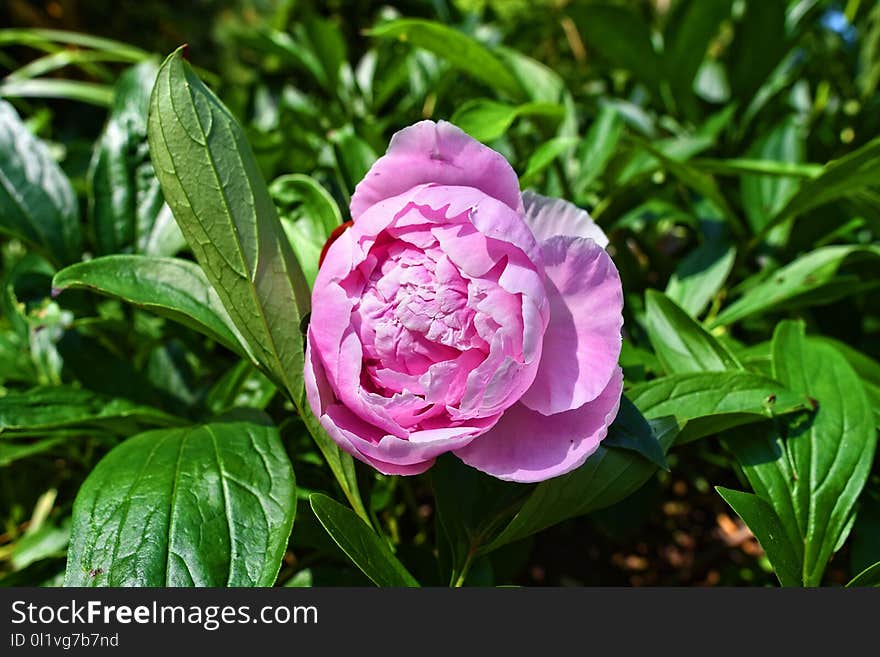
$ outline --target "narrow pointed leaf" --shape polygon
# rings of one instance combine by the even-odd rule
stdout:
[[[379,536],[361,519],[354,512],[325,495],[318,493],[310,495],[310,503],[314,514],[333,539],[359,569],[364,572],[377,586],[396,587],[415,587],[419,584],[391,552],[384,540]]]
[[[645,321],[650,341],[664,369],[671,374],[679,373],[736,370],[742,368],[735,356],[670,299],[659,291],[649,289],[646,293],[646,316]]]
[[[758,540],[768,557],[782,586],[799,586],[801,581],[800,561],[783,528],[780,520],[770,505],[757,495],[716,486],[719,494],[743,520]]]

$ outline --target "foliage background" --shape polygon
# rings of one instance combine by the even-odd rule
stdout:
[[[876,245],[880,223],[880,149],[872,143],[880,126],[880,6],[870,2],[645,1],[623,2],[480,0],[394,2],[196,1],[187,3],[66,0],[35,2],[12,0],[0,9],[0,25],[11,28],[54,28],[104,36],[162,55],[186,42],[189,59],[244,126],[266,180],[294,172],[312,176],[330,192],[345,216],[349,193],[395,131],[422,118],[451,119],[507,156],[526,185],[585,206],[609,234],[626,293],[624,367],[629,385],[652,379],[669,369],[645,323],[645,290],[665,290],[755,371],[767,371],[768,341],[780,319],[802,318],[810,334],[827,336],[861,353],[857,369],[878,414],[880,339],[877,252],[857,250]],[[468,581],[473,584],[771,584],[771,565],[750,533],[713,488],[748,489],[736,457],[711,435],[669,452],[668,467],[623,502],[507,546],[473,564]],[[0,383],[8,393],[64,383],[193,419],[225,408],[217,383],[237,369],[238,358],[195,332],[112,300],[73,290],[53,301],[49,286],[54,267],[13,239],[1,237],[4,281]],[[73,428],[63,435],[37,430],[19,435],[14,447],[35,446],[27,455],[0,442],[0,575],[3,585],[57,583],[63,571],[73,499],[98,459],[132,429],[124,424]],[[76,61],[38,77],[92,86],[50,89],[47,99],[22,90],[20,69],[43,53],[6,32],[0,42],[1,92],[50,148],[73,183],[87,228],[83,252],[93,255],[136,248],[126,242],[109,245],[96,224],[89,171],[115,82],[128,61]],[[361,487],[375,525],[421,583],[441,583],[435,562],[436,510],[429,478],[393,479],[359,468]],[[278,583],[368,583],[330,542],[305,504],[301,504]],[[260,376],[248,374],[233,401],[265,409],[277,424],[293,461],[301,496],[313,490],[334,491],[334,482],[283,396]],[[446,23],[494,49],[526,81],[524,94],[479,70],[479,60],[456,61],[455,48],[426,49],[382,32],[382,26],[400,16]],[[849,539],[825,573],[824,583],[843,584],[880,558],[880,475],[875,462]],[[765,289],[754,306],[730,315],[735,301],[805,254],[833,244],[855,248]],[[837,182],[820,179],[822,164],[856,153],[863,158]],[[275,198],[292,224],[300,215],[281,195]],[[518,51],[545,65],[514,67]]]

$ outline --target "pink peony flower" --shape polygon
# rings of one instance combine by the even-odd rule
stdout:
[[[584,211],[568,203],[519,190],[517,175],[503,157],[447,122],[422,121],[395,134],[385,155],[377,161],[356,189],[350,205],[354,224],[328,248],[314,286],[305,373],[309,404],[327,432],[344,450],[386,474],[418,474],[428,469],[438,455],[451,451],[466,463],[498,478],[520,482],[540,481],[575,470],[596,450],[618,412],[623,375],[617,363],[621,347],[622,291],[617,270],[605,250],[607,238]]]

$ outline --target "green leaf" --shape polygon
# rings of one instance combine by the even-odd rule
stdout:
[[[123,72],[114,88],[114,102],[102,135],[96,144],[89,173],[89,207],[95,233],[97,250],[102,254],[126,252],[145,252],[148,245],[155,240],[153,233],[157,219],[166,206],[150,160],[147,139],[147,118],[150,93],[154,85],[159,66],[152,60],[147,60]],[[180,245],[183,240],[176,226],[171,222],[179,234],[175,245]]]
[[[628,71],[656,93],[661,75],[662,61],[653,47],[650,28],[636,12],[619,6],[611,5],[590,4],[573,10],[571,14],[587,46],[595,49],[615,67]]]
[[[725,159],[703,158],[694,158],[689,162],[695,167],[712,174],[731,176],[743,176],[752,174],[758,176],[794,178],[813,178],[819,175],[823,169],[821,165],[805,163],[795,163],[770,160],[747,158],[731,158]]]
[[[106,53],[113,53],[122,59],[133,62],[137,62],[149,56],[147,52],[139,48],[122,42],[72,31],[29,28],[9,28],[0,30],[0,45],[26,45],[41,48],[44,43],[55,43],[78,46],[95,50]]]
[[[309,311],[310,296],[307,284],[286,239],[267,188],[240,126],[215,95],[200,81],[178,51],[169,56],[160,69],[151,98],[148,131],[151,157],[163,192],[193,252],[241,335],[263,368],[284,385],[292,399],[299,400],[303,382],[303,343],[299,319]]]
[[[370,524],[369,515],[365,508],[359,491],[354,461],[353,457],[341,449],[337,443],[328,435],[312,411],[305,398],[305,390],[303,389],[298,405],[303,411],[301,418],[310,434],[321,452],[343,492],[355,512],[364,523]]]
[[[746,216],[753,231],[760,231],[766,224],[796,193],[801,183],[800,179],[792,177],[744,175],[741,182],[741,196]],[[804,162],[806,150],[804,128],[795,117],[790,117],[778,125],[749,149],[748,155],[757,159],[772,161],[776,163],[798,165]]]
[[[649,419],[674,415],[684,427],[678,439],[679,443],[689,442],[733,427],[803,410],[811,406],[805,395],[787,389],[777,381],[761,375],[742,371],[675,374],[636,384],[629,389],[628,395],[637,408]]]
[[[40,439],[34,441],[12,440],[0,440],[0,467],[5,467],[18,460],[45,453],[67,440],[65,436],[52,436],[52,437]]]
[[[456,125],[476,140],[484,142],[491,142],[503,136],[517,118],[526,117],[534,117],[545,118],[555,121],[561,120],[564,115],[564,109],[561,105],[543,102],[533,102],[520,105],[511,105],[488,99],[473,99],[462,104],[454,113],[450,120]]]
[[[847,588],[860,587],[880,587],[880,562],[877,562],[860,573],[849,582],[846,586]]]
[[[137,255],[110,255],[70,266],[57,273],[53,280],[53,290],[56,295],[66,289],[87,289],[122,300],[178,322],[212,338],[239,354],[249,357],[246,344],[199,266],[187,260]]]
[[[516,541],[570,518],[586,514],[615,504],[640,488],[656,472],[657,466],[632,450],[610,448],[600,445],[596,452],[589,457],[584,465],[568,474],[545,481],[537,485],[518,512],[494,540],[480,552],[486,553],[508,543]],[[673,418],[666,417],[653,420],[649,423],[653,435],[665,453],[675,440],[679,427]],[[612,425],[611,432],[620,430]]]
[[[646,293],[646,311],[645,322],[650,341],[664,369],[670,374],[681,373],[732,370],[741,369],[741,365],[733,354],[729,351],[670,299],[659,291],[648,289]]]
[[[356,186],[364,177],[377,158],[377,154],[369,144],[357,134],[350,124],[341,129],[333,131],[329,136],[333,146],[337,169],[341,180],[341,184],[344,190],[354,190]]]
[[[832,346],[843,356],[859,376],[874,412],[875,424],[880,428],[880,363],[867,356],[863,353],[835,339],[823,336],[812,338],[814,341],[823,342]]]
[[[568,151],[581,140],[573,137],[556,137],[545,142],[537,147],[527,161],[526,170],[520,178],[520,183],[523,188],[530,186],[537,180],[538,176],[560,156]]]
[[[802,322],[785,321],[778,325],[773,337],[773,364],[775,376],[790,389],[816,399],[817,410],[809,417],[798,417],[775,428],[771,426],[739,436],[728,442],[728,448],[734,453],[755,493],[772,506],[783,525],[791,543],[799,550],[801,581],[806,586],[819,586],[828,561],[851,529],[854,505],[865,484],[872,463],[877,440],[871,409],[858,376],[833,346],[806,338]]]
[[[780,520],[771,506],[757,495],[717,486],[716,490],[746,524],[758,540],[768,557],[782,586],[798,586],[801,580],[800,561],[797,552],[790,542]]]
[[[666,170],[683,184],[692,189],[710,201],[726,220],[730,228],[740,236],[743,232],[743,228],[740,219],[732,210],[712,177],[678,157],[662,150],[647,140],[633,135],[629,134],[627,138],[659,161]]]
[[[137,424],[160,426],[171,426],[180,424],[182,420],[155,408],[137,404],[125,399],[111,398],[71,386],[37,387],[25,392],[9,392],[0,399],[0,437],[7,433],[12,434],[19,431],[39,432],[74,427],[98,427],[111,429],[121,426],[123,431]]]
[[[866,144],[842,157],[827,164],[823,172],[815,178],[804,183],[797,192],[782,209],[778,211],[764,227],[762,234],[774,226],[792,217],[799,216],[812,209],[877,184],[880,174],[880,138],[876,138]]]
[[[342,216],[336,203],[327,191],[311,177],[299,174],[280,176],[270,184],[269,191],[278,210],[285,231],[298,261],[309,285],[313,285],[318,269],[318,261],[322,249],[333,230],[342,223]]]
[[[205,404],[214,413],[218,414],[237,407],[255,408],[263,410],[277,393],[277,387],[266,377],[245,360],[241,360],[212,385],[205,397]]]
[[[89,82],[49,78],[38,78],[34,79],[10,80],[0,83],[0,97],[31,98],[55,98],[86,103],[102,107],[110,107],[113,101],[113,88],[107,85]]]
[[[524,93],[523,88],[507,67],[487,48],[472,38],[455,29],[437,22],[420,19],[404,19],[390,20],[375,27],[368,32],[370,36],[404,41],[416,47],[430,51],[456,68],[489,86],[505,93],[514,99],[523,99]]]
[[[791,41],[786,34],[786,3],[761,0],[748,0],[745,11],[735,28],[733,42],[728,50],[727,65],[731,86],[735,95],[744,105],[754,98],[758,90],[767,80],[771,73],[778,65],[791,46]]]
[[[573,182],[573,193],[578,197],[586,193],[592,182],[600,176],[617,148],[623,131],[623,121],[616,106],[610,103],[605,103],[600,106],[598,115],[591,125],[589,129],[577,151],[577,158],[580,165],[579,171]]]
[[[632,450],[653,463],[658,467],[665,470],[669,470],[663,447],[658,441],[648,421],[627,397],[622,396],[619,410],[613,424],[613,429],[602,442],[604,447],[609,447]]]
[[[77,200],[69,180],[52,157],[47,146],[33,135],[21,121],[14,109],[8,102],[0,100],[0,232],[9,234],[29,243],[49,256],[56,263],[65,264],[80,259],[82,239]]]
[[[417,587],[418,583],[397,558],[392,553],[384,540],[370,529],[354,512],[327,496],[319,493],[313,493],[309,498],[311,507],[321,524],[354,564],[378,586],[393,587]]]
[[[150,431],[126,440],[108,453],[84,482],[74,503],[73,524],[65,586],[271,586],[277,577],[296,511],[295,477],[277,431],[263,415],[252,420],[221,418],[212,423],[177,429]]]
[[[537,102],[558,103],[567,104],[566,99],[568,94],[565,82],[559,74],[547,65],[533,58],[514,48],[506,47],[500,44],[494,46],[492,52],[510,72],[526,95],[529,100]]]
[[[451,560],[450,586],[456,584],[474,556],[482,547],[491,541],[516,512],[530,491],[530,487],[497,479],[468,466],[452,455],[441,456],[430,470],[431,483],[434,494],[439,527],[448,543]]]
[[[664,70],[678,102],[692,95],[693,83],[700,66],[704,60],[709,45],[717,33],[721,22],[730,15],[731,0],[704,0],[677,4],[668,20],[666,33],[664,37]]]
[[[679,262],[666,287],[666,295],[691,316],[695,318],[701,314],[712,299],[723,286],[733,267],[736,255],[736,247],[721,240],[711,238],[700,245]]]
[[[880,256],[880,248],[873,246],[836,245],[817,249],[804,255],[770,275],[762,282],[751,288],[708,323],[710,328],[731,324],[756,314],[788,307],[826,303],[859,290],[853,277],[835,278],[838,269],[847,261]]]

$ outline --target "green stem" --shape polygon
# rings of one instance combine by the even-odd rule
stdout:
[[[459,588],[463,586],[468,573],[472,564],[476,551],[475,549],[470,549],[464,563],[453,585],[454,588]]]

